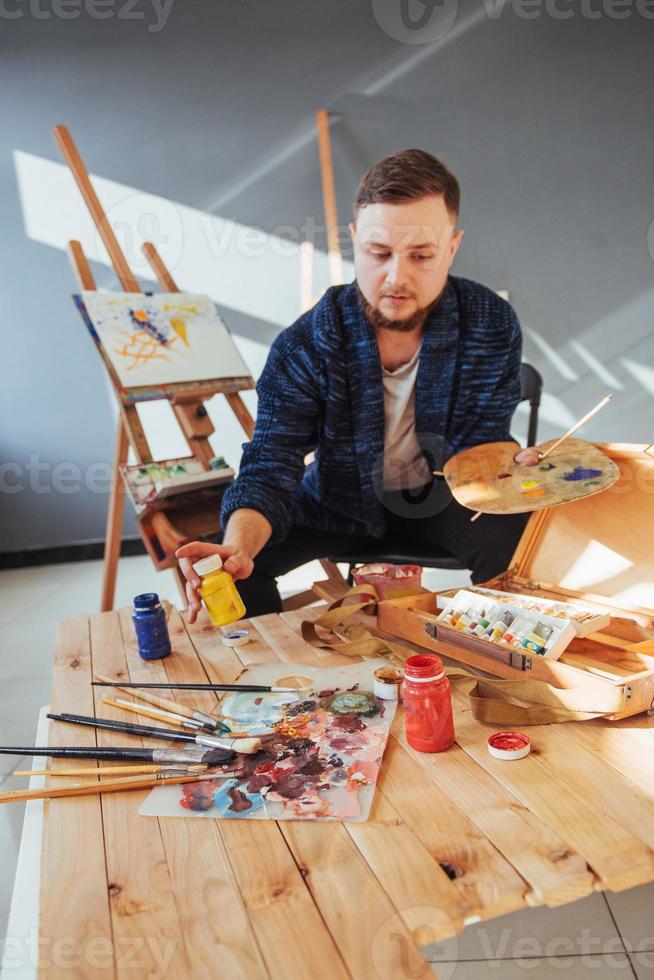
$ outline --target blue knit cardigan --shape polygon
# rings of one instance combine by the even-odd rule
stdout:
[[[292,524],[332,532],[382,536],[385,529],[382,504],[384,428],[384,396],[380,358],[374,332],[364,314],[354,284],[330,288],[318,303],[275,339],[257,387],[258,411],[253,441],[244,444],[239,476],[224,495],[221,516],[223,528],[230,514],[238,508],[252,508],[263,514],[273,527],[272,543],[284,539]],[[513,308],[491,290],[475,282],[450,275],[444,293],[425,324],[416,385],[416,435],[431,467],[441,469],[448,458],[467,447],[510,438],[510,423],[520,396],[521,330]],[[304,457],[314,449],[315,461],[305,468]]]

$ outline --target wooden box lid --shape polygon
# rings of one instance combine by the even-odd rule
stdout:
[[[627,444],[597,444],[620,468],[620,478],[614,485],[601,493],[569,504],[533,513],[515,552],[508,572],[510,576],[544,589],[550,587],[561,593],[580,598],[610,598],[612,605],[652,615],[654,607],[654,446]]]

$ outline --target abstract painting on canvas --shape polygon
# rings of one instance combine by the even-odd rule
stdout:
[[[206,296],[183,293],[156,294],[85,291],[74,299],[95,341],[101,346],[112,365],[123,388],[158,386],[224,378],[247,377],[250,373],[212,300]]]

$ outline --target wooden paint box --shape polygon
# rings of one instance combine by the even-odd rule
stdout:
[[[565,688],[613,685],[620,688],[623,707],[609,718],[614,720],[649,710],[654,699],[654,447],[625,444],[598,445],[620,467],[620,480],[605,492],[567,504],[532,514],[507,571],[484,585],[501,591],[542,596],[559,602],[579,601],[611,616],[609,625],[595,633],[574,639],[558,661],[520,654],[494,659],[470,636],[464,645],[452,642],[452,630],[439,634],[437,594],[431,592],[379,603],[377,628],[490,674],[509,679],[531,676]],[[476,525],[483,535],[483,515]]]

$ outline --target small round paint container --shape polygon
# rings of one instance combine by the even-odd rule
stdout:
[[[400,701],[400,689],[404,676],[404,671],[399,668],[387,667],[382,667],[375,670],[373,678],[373,692],[379,699]]]
[[[229,629],[221,631],[224,645],[230,647],[239,647],[244,645],[249,642],[250,638],[249,631],[246,629]]]
[[[529,736],[521,732],[515,731],[496,732],[488,738],[488,751],[493,757],[507,761],[514,761],[525,757],[531,752],[531,745]]]

